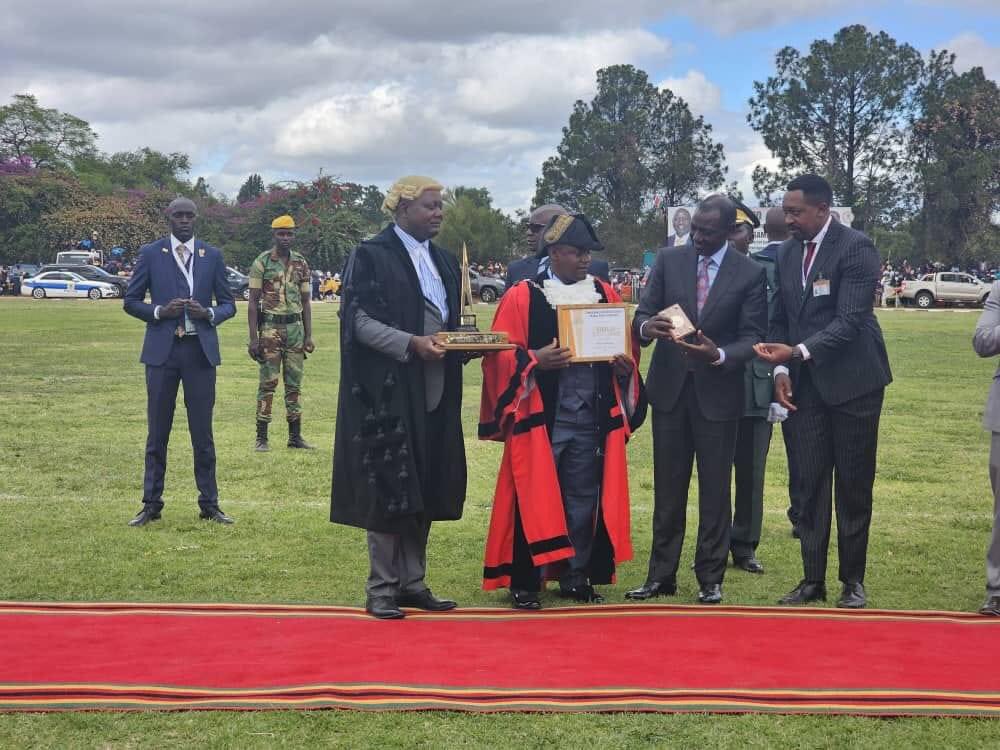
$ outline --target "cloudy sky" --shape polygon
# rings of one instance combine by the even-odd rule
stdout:
[[[284,3],[223,0],[213,2],[106,0],[78,4],[52,0],[8,1],[0,22],[0,94],[33,93],[43,103],[89,120],[106,152],[149,146],[165,152],[185,151],[193,158],[192,178],[204,176],[216,190],[233,196],[250,172],[260,172],[267,181],[313,177],[318,171],[385,188],[400,173],[427,173],[451,185],[487,186],[504,210],[528,207],[542,161],[555,151],[575,99],[593,97],[597,68],[627,62],[646,70],[652,81],[671,88],[709,121],[725,147],[730,180],[737,179],[749,197],[749,175],[756,163],[770,163],[770,154],[744,120],[753,82],[771,74],[775,51],[788,44],[804,50],[814,38],[829,38],[841,26],[859,22],[924,50],[947,48],[958,54],[958,67],[983,66],[991,77],[1000,81],[1000,5],[994,0],[815,0],[798,3],[773,0],[718,0],[708,4],[671,0],[523,0],[483,2],[476,0],[288,0]]]

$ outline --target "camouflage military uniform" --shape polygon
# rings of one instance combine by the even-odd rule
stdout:
[[[283,370],[285,406],[289,423],[301,420],[300,395],[304,364],[304,328],[302,320],[302,295],[309,295],[311,290],[310,272],[306,259],[299,253],[291,251],[287,264],[278,255],[275,249],[260,254],[251,266],[249,277],[249,288],[261,290],[261,302],[263,321],[260,334],[260,345],[263,361],[260,365],[256,420],[270,423],[273,397]]]

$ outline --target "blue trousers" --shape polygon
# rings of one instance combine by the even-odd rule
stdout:
[[[148,437],[146,445],[143,502],[158,511],[162,508],[168,444],[175,410],[178,387],[183,383],[185,405],[194,457],[195,482],[199,491],[198,504],[204,510],[217,507],[216,458],[212,427],[212,420],[215,398],[216,370],[206,358],[197,337],[186,336],[175,340],[169,357],[162,366],[146,365]]]

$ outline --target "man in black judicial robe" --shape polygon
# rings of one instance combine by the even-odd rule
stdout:
[[[437,599],[424,582],[427,538],[432,521],[460,519],[466,493],[466,464],[461,420],[462,354],[446,352],[433,337],[434,332],[456,328],[460,311],[460,271],[456,258],[429,241],[439,230],[442,218],[441,185],[427,177],[401,177],[388,193],[383,207],[395,220],[375,237],[360,244],[348,259],[341,295],[341,372],[334,454],[330,521],[367,529],[370,572],[366,587],[366,610],[379,619],[403,618],[402,606],[438,611],[456,607],[455,601]]]

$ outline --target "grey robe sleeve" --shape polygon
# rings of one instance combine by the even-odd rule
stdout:
[[[403,331],[391,327],[370,317],[363,311],[358,308],[354,320],[354,332],[359,342],[379,352],[400,362],[407,362],[411,358],[408,349],[412,335]]]

